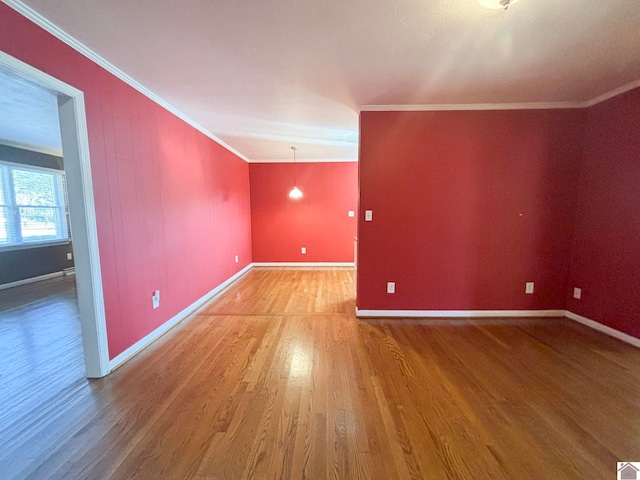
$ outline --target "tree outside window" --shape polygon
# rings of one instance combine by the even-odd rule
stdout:
[[[14,164],[0,163],[0,247],[66,240],[69,236],[67,225],[65,197],[63,187],[63,172],[20,166]]]

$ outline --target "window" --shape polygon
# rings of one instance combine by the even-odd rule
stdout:
[[[0,248],[70,240],[67,219],[64,186],[64,172],[6,163],[0,163]]]

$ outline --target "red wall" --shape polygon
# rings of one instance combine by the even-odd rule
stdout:
[[[103,281],[110,357],[116,356],[251,262],[249,167],[245,162],[14,11],[0,2],[0,50],[9,54],[83,91],[85,96]],[[151,309],[151,294],[156,288],[161,290],[161,306],[156,310]],[[241,256],[239,265],[234,262],[235,254]]]
[[[587,138],[579,192],[567,303],[568,310],[636,337],[640,338],[640,89],[636,89],[588,109]],[[579,287],[583,290],[581,300],[572,299],[573,287]]]
[[[297,183],[304,195],[302,199],[292,200],[287,197],[293,185],[293,164],[250,164],[253,258],[254,262],[353,262],[353,239],[356,233],[356,217],[348,217],[348,210],[357,211],[357,163],[300,163],[296,165]],[[301,254],[301,247],[307,247],[307,255]]]
[[[529,110],[522,111],[414,112],[362,112],[360,119],[360,195],[358,279],[358,309],[438,310],[564,309],[581,150],[584,110]],[[526,281],[534,281],[536,290],[532,296],[524,293]],[[386,294],[386,281],[396,281],[396,294]],[[365,209],[373,209],[373,222],[363,221]]]

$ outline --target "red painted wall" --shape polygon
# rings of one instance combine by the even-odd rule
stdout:
[[[584,110],[529,110],[522,111],[414,112],[362,112],[360,119],[360,195],[358,281],[358,309],[438,310],[564,309],[581,150]],[[524,293],[526,281],[535,281],[536,292],[531,296]],[[386,281],[396,281],[396,294],[386,294]],[[373,209],[373,222],[363,222],[365,209]]]
[[[85,96],[103,281],[110,358],[116,356],[251,262],[249,167],[245,162],[8,7],[0,2],[0,50],[9,54],[83,91]],[[151,294],[156,288],[161,290],[161,306],[156,311],[151,308]],[[240,258],[239,265],[233,260],[236,253]]]
[[[254,262],[353,262],[353,239],[356,233],[356,217],[348,217],[348,210],[357,211],[357,163],[300,163],[296,165],[297,182],[305,197],[299,200],[289,200],[288,194],[293,185],[293,165],[289,163],[283,164],[250,164],[253,258]],[[307,247],[307,254],[301,254],[301,247]]]
[[[588,109],[587,138],[580,183],[567,303],[568,310],[636,337],[640,338],[640,89],[636,89]],[[579,287],[583,290],[581,300],[572,299],[573,287]]]

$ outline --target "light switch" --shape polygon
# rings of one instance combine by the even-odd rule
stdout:
[[[365,213],[365,221],[372,221],[372,210],[366,210]]]

